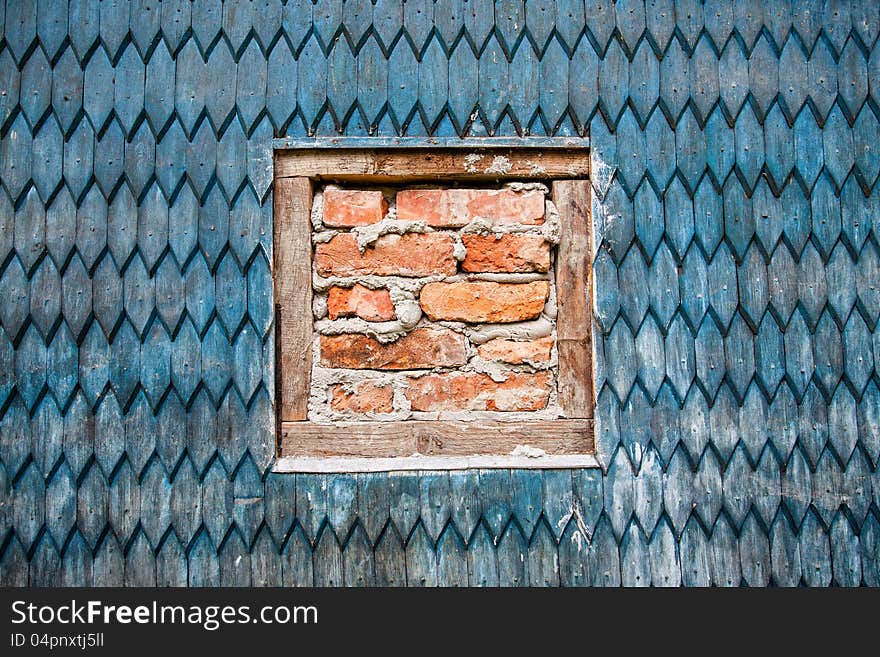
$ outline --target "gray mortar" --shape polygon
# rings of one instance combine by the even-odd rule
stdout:
[[[546,196],[549,195],[550,190],[547,186],[540,182],[531,181],[533,182],[508,182],[502,187],[515,191],[539,191]]]
[[[438,275],[416,278],[392,276],[379,276],[321,277],[313,272],[313,288],[314,292],[313,313],[316,320],[322,320],[326,315],[326,294],[332,286],[350,288],[357,284],[372,289],[388,289],[397,319],[392,322],[367,322],[358,318],[349,318],[332,322],[349,322],[345,325],[332,323],[324,329],[316,325],[316,329],[331,334],[347,332],[362,333],[373,336],[383,342],[390,342],[418,326],[423,314],[417,298],[425,284],[433,282],[455,282],[480,280],[504,283],[525,283],[549,279],[551,291],[543,312],[548,318],[555,319],[556,311],[556,300],[552,273],[543,273],[493,273],[457,274],[452,276]]]
[[[351,229],[351,233],[355,236],[358,244],[359,251],[363,253],[369,245],[373,244],[382,236],[391,234],[398,235],[402,235],[410,233],[422,233],[435,232],[425,221],[403,221],[387,217],[378,223],[361,226],[357,226]]]
[[[555,347],[556,333],[553,334],[554,341],[549,361],[532,361],[527,359],[521,364],[507,364],[489,360],[485,360],[478,355],[473,356],[465,367],[471,371],[486,373],[494,378],[494,373],[498,371],[498,367],[503,368],[504,372],[515,372],[524,373],[540,371],[552,370],[558,366],[558,357]]]
[[[325,229],[320,231],[313,231],[312,236],[312,243],[314,244],[327,243],[339,234],[343,234],[347,232],[343,230],[329,229]]]
[[[551,266],[548,274],[548,278],[550,282],[549,291],[549,295],[542,312],[542,315],[554,322],[557,318],[558,312],[557,291],[556,288],[554,268]]]
[[[503,382],[511,372],[529,372],[550,371],[555,382],[558,368],[558,353],[555,340],[557,298],[552,265],[548,273],[460,273],[450,276],[440,274],[415,278],[395,276],[338,276],[322,277],[313,271],[315,334],[313,345],[312,384],[309,400],[308,420],[333,424],[356,420],[397,421],[409,419],[422,420],[490,420],[516,422],[562,417],[556,386],[551,386],[547,407],[538,411],[521,412],[477,411],[468,410],[433,412],[413,412],[405,395],[409,377],[418,377],[429,373],[476,372],[488,375],[496,382]],[[467,363],[463,366],[400,371],[356,370],[325,368],[320,365],[319,346],[320,335],[359,333],[373,337],[383,343],[392,342],[416,327],[445,327],[467,336]],[[452,282],[482,280],[503,283],[522,283],[544,280],[550,281],[550,294],[540,317],[530,321],[501,324],[471,324],[444,321],[430,322],[423,314],[417,300],[422,288],[430,282]],[[327,291],[334,286],[350,288],[357,284],[372,289],[387,288],[398,319],[390,322],[368,322],[359,318],[327,319]],[[559,216],[554,204],[547,199],[545,207],[545,221],[542,225],[493,224],[478,218],[461,228],[441,230],[455,238],[454,257],[461,262],[466,256],[466,251],[461,238],[463,234],[501,235],[511,233],[542,235],[552,246],[559,243]],[[364,380],[393,388],[393,412],[388,414],[358,414],[334,411],[330,405],[332,386],[339,384],[348,389]],[[509,365],[480,358],[476,347],[494,338],[528,340],[553,335],[554,341],[549,362],[526,362],[520,365]],[[423,221],[405,222],[396,219],[395,189],[382,189],[390,208],[385,218],[377,224],[352,229],[361,251],[385,234],[436,232]],[[324,228],[322,223],[323,197],[320,189],[315,195],[311,219],[314,230],[313,243],[325,242],[344,231]],[[547,195],[548,189],[540,183],[509,183],[504,186],[519,191],[538,190]]]
[[[313,315],[315,320],[319,320],[327,316],[328,311],[327,300],[327,295],[316,295],[313,296],[312,307]]]
[[[310,221],[312,226],[313,236],[313,243],[314,241],[314,233],[315,233],[323,229],[323,223],[322,219],[323,215],[323,189],[317,191],[313,196],[310,217]],[[333,187],[328,185],[328,188]]]
[[[401,294],[410,295],[406,298],[414,299],[428,283],[437,282],[456,282],[480,280],[503,283],[524,283],[551,279],[550,273],[460,273],[453,275],[448,275],[439,274],[416,278],[396,276],[379,276],[375,275],[351,276],[334,276],[322,277],[313,272],[313,289],[318,293],[325,293],[332,287],[340,287],[351,288],[358,283],[370,289],[377,289],[386,288],[390,291],[396,290]]]
[[[392,304],[395,309],[396,321],[388,322],[368,322],[359,318],[351,318],[343,320],[328,320],[329,326],[325,332],[329,334],[344,332],[367,333],[384,342],[392,341],[401,335],[415,328],[422,317],[422,312],[416,296],[423,284],[421,279],[407,279],[395,277],[334,277],[322,278],[314,274],[313,279],[314,298],[313,303],[313,314],[316,320],[321,320],[327,316],[327,293],[332,286],[350,288],[357,284],[372,289],[388,289]],[[349,322],[342,331],[332,329],[336,322]],[[316,329],[321,331],[316,322]],[[420,284],[413,285],[414,280]],[[444,277],[436,277],[438,281]]]
[[[335,320],[321,319],[316,321],[314,327],[316,332],[321,335],[362,334],[372,337],[383,343],[390,343],[407,334],[407,331],[399,321],[377,322],[369,322],[358,317],[340,318]]]
[[[456,261],[461,262],[465,260],[467,254],[467,250],[463,243],[460,232],[455,234],[454,241],[453,252],[453,256]]]
[[[464,334],[472,344],[479,345],[496,338],[500,338],[516,340],[529,340],[552,335],[555,328],[555,321],[542,315],[538,319],[521,322],[498,324],[466,324],[461,322],[441,321],[436,322],[437,325],[443,326]]]
[[[560,238],[561,225],[558,210],[553,202],[548,199],[545,202],[545,221],[542,227],[545,240],[554,245],[558,245]]]
[[[410,331],[418,325],[422,318],[422,311],[418,301],[411,299],[401,299],[396,302],[392,296],[392,302],[395,308],[395,312],[398,320],[401,325],[406,331]]]
[[[469,234],[490,235],[500,236],[506,234],[524,234],[539,235],[552,245],[558,245],[560,238],[560,222],[558,210],[551,200],[545,200],[545,221],[541,224],[494,223],[488,219],[477,217],[459,229],[459,235]],[[540,185],[543,190],[547,189]]]
[[[455,277],[449,277],[446,279],[450,281],[454,279],[471,281],[478,280],[502,283],[526,283],[544,280],[549,280],[548,274],[539,272],[517,273],[502,273],[480,272],[478,273],[463,273]]]
[[[320,365],[319,344],[317,336],[313,342],[312,357],[312,374],[310,394],[308,405],[308,417],[310,421],[332,423],[365,419],[387,421],[397,421],[407,419],[410,415],[409,403],[402,392],[399,382],[400,373],[374,370],[353,370],[325,368]],[[339,412],[332,409],[330,403],[332,386],[339,384],[350,391],[356,383],[368,381],[381,385],[392,385],[394,393],[392,414],[367,413],[362,415],[349,412]]]
[[[506,412],[473,410],[439,411],[434,412],[412,411],[406,419],[417,420],[470,421],[479,420],[518,422],[540,420],[551,420],[563,417],[561,410],[558,406],[555,386],[551,388],[550,398],[546,407],[537,411],[519,412]]]
[[[317,292],[324,293],[334,286],[350,288],[359,283],[368,289],[393,288],[412,294],[414,299],[424,285],[430,282],[438,282],[451,278],[440,274],[418,278],[395,276],[359,275],[349,276],[334,276],[322,277],[313,271],[312,280],[313,289]]]

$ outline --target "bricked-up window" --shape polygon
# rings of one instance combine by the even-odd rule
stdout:
[[[562,415],[556,402],[556,290],[551,265],[551,248],[558,240],[558,222],[545,185],[514,183],[501,188],[365,189],[357,187],[326,186],[317,193],[313,207],[313,303],[317,334],[308,419],[312,421],[530,419],[554,419]]]
[[[278,306],[278,396],[281,469],[361,469],[463,467],[562,467],[578,465],[593,450],[589,198],[586,176],[585,152],[447,152],[441,149],[421,152],[284,151],[277,155],[275,196],[276,302]]]

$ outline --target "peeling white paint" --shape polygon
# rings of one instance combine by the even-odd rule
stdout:
[[[484,272],[482,273],[466,273],[459,276],[459,280],[478,280],[502,283],[524,283],[547,280],[551,280],[547,273],[530,272],[526,273],[500,273]]]
[[[362,334],[372,337],[383,343],[393,342],[407,333],[400,321],[376,322],[369,322],[358,317],[340,318],[334,320],[326,319],[316,320],[314,327],[315,331],[321,335]]]
[[[494,157],[491,164],[483,171],[487,174],[504,174],[510,171],[513,165],[509,158],[500,155]]]
[[[532,175],[542,175],[546,173],[546,169],[539,163],[530,160],[526,160],[526,165],[529,166],[529,173]]]
[[[477,165],[483,156],[476,153],[469,153],[465,158],[465,171],[468,173],[478,173],[478,169]],[[473,121],[476,117],[476,113],[471,118]]]
[[[545,219],[543,223],[536,225],[509,223],[495,223],[490,219],[476,217],[459,230],[460,234],[494,235],[498,236],[506,234],[526,234],[539,235],[552,245],[558,245],[560,238],[560,222],[558,210],[552,202],[548,200],[545,203]],[[542,185],[538,185],[543,190],[547,189]]]
[[[587,540],[591,540],[591,537],[583,517],[583,512],[580,505],[580,501],[576,500],[572,508],[572,516],[574,517],[578,530],[575,534],[580,535]]]

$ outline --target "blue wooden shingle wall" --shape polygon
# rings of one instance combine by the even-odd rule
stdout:
[[[878,584],[880,561],[880,147],[880,10],[875,0],[799,1],[660,0],[492,2],[488,0],[206,1],[7,0],[0,10],[0,581],[15,584],[726,584]],[[338,135],[590,135],[596,232],[602,241],[595,258],[599,470],[300,476],[270,474],[274,448],[271,151],[273,136]]]

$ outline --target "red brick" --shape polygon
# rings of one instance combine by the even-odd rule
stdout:
[[[367,247],[364,253],[360,253],[355,236],[350,234],[338,234],[328,242],[318,244],[315,249],[315,265],[320,276],[392,275],[416,277],[438,274],[452,275],[456,273],[457,265],[453,255],[454,243],[452,236],[444,233],[409,233],[402,235],[383,235],[372,245]]]
[[[328,226],[335,227],[351,227],[376,223],[382,220],[387,211],[387,204],[381,191],[326,189],[323,195],[323,223]]]
[[[430,374],[420,377],[410,377],[408,389],[404,391],[413,411],[444,411],[467,410],[508,411],[537,411],[547,406],[550,392],[550,375],[546,372],[534,373],[509,373],[505,382],[497,383],[484,373]]]
[[[548,272],[550,265],[550,252],[549,245],[542,236],[525,234],[483,235],[467,234],[462,236],[462,242],[468,252],[462,264],[462,270],[468,272]]]
[[[384,344],[371,337],[359,334],[325,335],[320,336],[320,357],[322,366],[337,368],[401,370],[410,369],[427,369],[439,366],[459,366],[467,363],[466,341],[463,335],[445,328],[419,328],[391,343]]]
[[[447,320],[477,323],[507,323],[535,319],[540,315],[549,293],[549,284],[546,280],[527,283],[500,283],[484,281],[464,281],[450,283],[436,282],[425,285],[420,293],[420,306],[431,321]]]
[[[544,194],[538,190],[516,191],[506,188],[501,190],[469,189],[438,189],[404,190],[397,193],[397,218],[403,220],[422,220],[432,226],[445,227],[461,227],[478,217],[494,223],[540,224],[544,222],[545,204]]]
[[[328,312],[330,320],[334,320],[340,317],[351,317],[356,316],[368,321],[389,321],[395,319],[395,310],[390,298],[390,292],[386,289],[370,289],[359,284],[355,284],[352,288],[331,287],[328,296]]]
[[[356,413],[390,413],[393,409],[393,390],[391,386],[378,384],[368,381],[364,381],[349,387],[349,392],[341,385],[335,385],[332,390],[331,408],[336,411],[350,411]]]
[[[485,360],[499,361],[511,364],[521,364],[527,361],[532,362],[546,362],[550,361],[554,339],[549,336],[527,341],[517,341],[498,338],[489,341],[478,347],[478,355]]]

